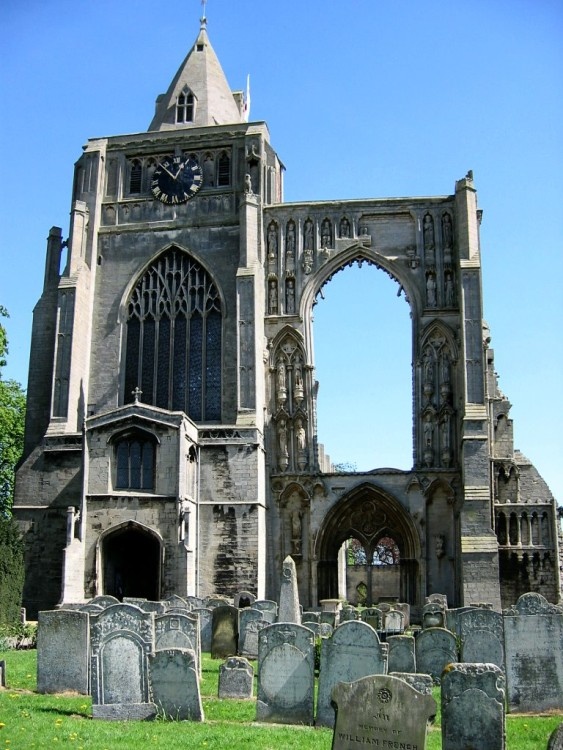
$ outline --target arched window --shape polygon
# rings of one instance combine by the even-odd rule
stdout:
[[[176,116],[176,123],[190,123],[194,121],[195,100],[193,95],[186,87],[180,94],[177,99]]]
[[[124,402],[132,402],[134,389],[141,389],[140,400],[161,408],[186,412],[194,421],[219,421],[221,417],[222,310],[219,292],[206,271],[192,257],[176,248],[171,248],[156,259],[144,274],[132,292],[127,309],[127,331]]]
[[[129,194],[138,194],[141,192],[142,180],[142,164],[140,160],[137,159],[133,161],[131,168],[130,177]]]
[[[131,433],[120,436],[115,442],[115,489],[143,490],[154,490],[155,443],[154,439],[142,433]]]
[[[222,152],[219,157],[218,162],[217,185],[220,186],[230,186],[230,160],[229,156],[227,152]]]

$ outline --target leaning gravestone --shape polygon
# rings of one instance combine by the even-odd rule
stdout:
[[[314,636],[309,628],[293,623],[284,622],[271,625],[261,630],[259,635],[258,680],[256,715],[258,721],[311,725],[313,721],[314,691]]]
[[[340,683],[332,690],[332,697],[336,707],[336,722],[333,737],[332,750],[355,750],[364,745],[391,750],[402,748],[409,750],[425,750],[427,722],[436,714],[436,702],[431,696],[420,693],[401,679],[387,675],[375,675],[366,677],[351,683]]]
[[[179,720],[204,721],[204,716],[199,687],[198,669],[194,652],[187,649],[164,649],[149,655],[149,667],[151,699],[165,718]]]
[[[238,699],[248,699],[252,697],[254,671],[252,665],[244,657],[230,657],[225,663],[221,665],[219,670],[218,691],[218,697],[221,699],[225,698]]]
[[[389,648],[388,659],[388,672],[412,673],[416,673],[415,642],[414,637],[403,635],[387,636],[387,643]]]
[[[563,708],[563,609],[551,604],[540,594],[528,593],[521,596],[514,606],[504,611],[505,656],[508,702],[510,709],[522,712],[537,712]]]
[[[476,663],[452,663],[444,672],[441,685],[442,750],[505,750],[505,678],[502,670],[494,664]]]
[[[116,604],[105,609],[98,615],[90,615],[91,663],[91,685],[93,718],[112,719],[140,719],[153,718],[156,714],[156,706],[149,701],[148,656],[153,651],[154,639],[154,614],[126,604]]]
[[[322,640],[317,705],[316,725],[334,727],[335,713],[331,701],[332,690],[338,682],[352,682],[362,677],[370,675],[387,673],[387,649],[385,644],[381,644],[377,634],[371,626],[361,621],[347,621],[337,627],[331,637]]]
[[[211,657],[215,659],[222,659],[237,654],[238,648],[238,609],[231,605],[219,605],[212,609],[212,628]]]
[[[89,613],[79,611],[62,609],[39,612],[37,638],[37,692],[42,693],[57,693],[67,691],[73,691],[87,695],[89,690]]]
[[[456,638],[453,633],[442,628],[433,627],[421,631],[415,641],[416,662],[417,670],[422,673],[431,675],[436,684],[440,684],[440,678],[443,670],[448,664],[458,661]]]
[[[283,562],[280,589],[278,616],[278,622],[285,622],[301,624],[301,615],[298,592],[296,568],[295,563],[291,556],[287,556]]]
[[[504,671],[504,624],[502,615],[491,610],[480,608],[475,608],[461,613],[458,617],[458,632],[461,643],[461,662],[478,663],[482,662],[495,664]]]

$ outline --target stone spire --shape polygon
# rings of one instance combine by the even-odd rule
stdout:
[[[242,93],[231,91],[219,61],[209,41],[207,31],[207,20],[203,16],[199,33],[195,43],[179,68],[166,93],[159,96],[156,102],[156,112],[148,131],[170,130],[179,128],[209,126],[243,122],[242,107]]]

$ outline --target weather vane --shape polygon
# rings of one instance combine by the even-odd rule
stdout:
[[[206,10],[207,0],[201,0],[201,4],[203,9],[202,13],[202,17],[201,21],[206,20]]]

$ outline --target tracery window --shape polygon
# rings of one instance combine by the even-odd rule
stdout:
[[[219,421],[221,417],[222,308],[219,292],[209,275],[192,257],[177,248],[171,248],[156,259],[144,274],[131,294],[127,310],[127,331],[124,402],[132,402],[134,389],[141,389],[140,401],[162,408],[186,412],[194,421]]]
[[[138,194],[141,192],[142,178],[142,165],[141,161],[137,159],[133,161],[131,168],[130,176],[129,193],[132,194]]]
[[[176,115],[176,123],[190,123],[194,121],[195,101],[194,96],[186,87],[179,95],[177,100]]]
[[[230,186],[230,160],[228,152],[223,151],[220,155],[218,161],[218,165],[217,184],[219,187],[224,186]]]
[[[118,439],[115,444],[115,461],[116,465],[115,482],[116,489],[146,490],[154,490],[155,441],[140,434],[132,433]]]

